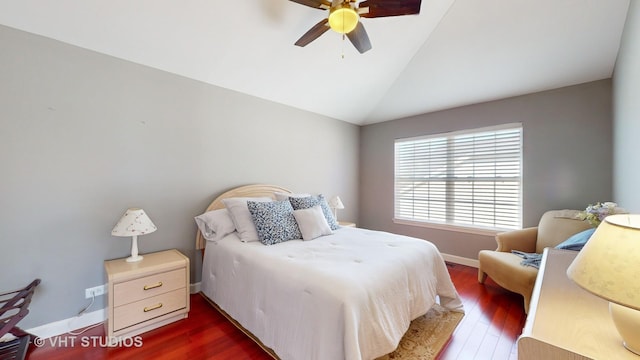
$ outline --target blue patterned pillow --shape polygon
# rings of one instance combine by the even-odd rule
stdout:
[[[294,197],[289,197],[289,200],[294,210],[305,209],[311,208],[318,205],[320,206],[329,226],[333,230],[340,228],[326,200],[322,194],[317,195],[319,196],[300,197],[302,198]]]
[[[294,216],[291,204],[287,201],[259,202],[247,201],[247,205],[257,231],[259,240],[265,245],[271,245],[294,239],[302,239],[302,236]]]

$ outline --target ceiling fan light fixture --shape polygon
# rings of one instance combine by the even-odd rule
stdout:
[[[354,30],[357,26],[359,19],[359,15],[348,3],[344,3],[339,6],[332,9],[329,16],[329,24],[331,29],[339,33],[344,34],[348,33]]]

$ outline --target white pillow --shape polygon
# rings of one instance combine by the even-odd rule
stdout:
[[[311,240],[321,236],[334,234],[333,233],[328,223],[320,206],[315,206],[307,209],[294,210],[293,214],[298,224],[303,240]]]
[[[273,200],[268,197],[259,197],[255,198],[245,197],[238,197],[236,198],[228,198],[222,200],[229,213],[238,233],[240,240],[244,242],[259,241],[259,238],[250,212],[247,206],[247,201],[262,202],[269,202]]]
[[[290,193],[278,192],[274,192],[275,199],[278,201],[288,201],[289,197],[302,198],[311,196],[310,194],[302,193],[296,193],[298,194]]]
[[[231,233],[236,229],[231,217],[227,209],[219,209],[217,210],[209,211],[201,215],[194,217],[200,231],[205,239],[211,241],[217,241],[221,239],[225,236]]]

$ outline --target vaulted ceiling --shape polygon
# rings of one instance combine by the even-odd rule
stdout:
[[[372,50],[360,55],[350,42],[337,33],[329,31],[305,47],[293,46],[296,40],[328,13],[285,0],[239,0],[233,1],[205,0],[0,0],[0,24],[41,35],[102,53],[254,96],[356,124],[368,124],[465,105],[608,78],[612,76],[629,0],[423,0],[420,15],[361,19],[373,46]]]

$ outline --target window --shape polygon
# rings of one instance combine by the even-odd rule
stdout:
[[[521,188],[522,129],[521,124],[511,124],[503,126],[396,140],[395,145],[395,219],[403,220],[495,229],[521,229]]]

